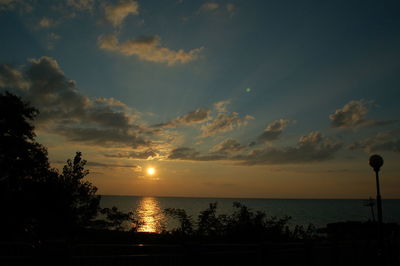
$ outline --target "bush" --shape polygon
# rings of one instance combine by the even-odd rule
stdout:
[[[289,222],[292,217],[286,216],[281,218],[273,217],[267,217],[266,213],[261,211],[253,211],[244,205],[238,202],[233,202],[234,212],[230,215],[222,214],[217,216],[217,202],[210,203],[208,208],[200,212],[196,222],[193,221],[192,217],[187,214],[185,210],[169,208],[164,211],[167,216],[178,219],[180,226],[170,232],[173,234],[182,237],[194,239],[248,241],[288,241],[308,239],[315,237],[315,227],[310,224],[305,230],[303,226],[295,226],[292,231],[289,227]]]

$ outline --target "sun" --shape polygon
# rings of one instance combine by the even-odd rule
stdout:
[[[149,167],[148,169],[147,167],[147,174],[152,175],[156,174],[155,173],[155,169],[153,167]]]

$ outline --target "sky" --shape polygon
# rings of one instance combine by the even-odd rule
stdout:
[[[375,176],[367,161],[371,154],[380,154],[386,160],[381,170],[381,189],[383,198],[400,198],[400,121],[400,21],[398,1],[251,1],[127,0],[116,1],[74,0],[46,1],[0,0],[0,91],[8,90],[28,101],[40,111],[35,123],[38,142],[47,147],[52,166],[61,169],[66,160],[81,151],[91,173],[87,179],[99,188],[99,194],[118,195],[207,197],[287,198],[366,198],[375,196]]]

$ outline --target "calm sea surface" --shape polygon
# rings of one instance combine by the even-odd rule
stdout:
[[[218,202],[218,214],[230,214],[233,210],[232,203],[236,201],[241,203],[254,210],[264,211],[269,216],[273,216],[282,217],[287,215],[292,217],[291,224],[306,225],[311,223],[318,227],[322,227],[329,223],[343,221],[363,221],[372,220],[371,208],[364,206],[364,200],[360,199],[244,199],[222,198],[193,198],[171,197],[148,197],[126,196],[102,196],[101,203],[101,207],[110,207],[115,206],[124,212],[133,211],[137,217],[143,224],[139,230],[145,232],[158,232],[163,226],[167,229],[171,229],[177,226],[177,222],[165,216],[162,211],[166,208],[180,208],[185,209],[188,214],[196,218],[200,212],[208,207],[209,203]],[[385,222],[396,222],[400,223],[400,199],[390,199],[388,200],[383,200],[383,218]]]

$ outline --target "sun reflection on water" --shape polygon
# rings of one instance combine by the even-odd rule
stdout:
[[[164,218],[165,218],[159,203],[156,198],[152,197],[144,197],[140,202],[136,211],[140,224],[138,231],[141,232],[161,232],[162,228]]]

